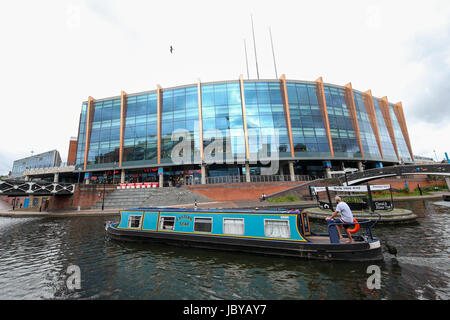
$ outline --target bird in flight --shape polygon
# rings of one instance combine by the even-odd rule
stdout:
[[[173,53],[174,50],[172,46],[170,46],[170,53]]]

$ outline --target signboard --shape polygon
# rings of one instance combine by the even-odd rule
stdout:
[[[368,192],[367,185],[362,185],[360,186],[332,186],[328,187],[328,190],[332,191],[343,192]],[[389,185],[371,185],[370,187],[371,191],[389,190],[391,186]],[[326,187],[311,187],[314,193],[326,191]]]
[[[326,210],[330,209],[330,207],[329,203],[321,201],[319,201],[319,207],[322,209]]]
[[[90,173],[85,173],[84,175],[84,179],[89,179],[90,177]]]
[[[388,210],[392,209],[392,202],[390,201],[375,201],[373,202],[375,210]]]
[[[332,168],[331,162],[329,161],[323,161],[323,167],[326,168]]]
[[[158,175],[163,175],[163,168],[158,168]]]

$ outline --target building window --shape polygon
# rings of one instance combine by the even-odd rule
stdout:
[[[194,231],[197,232],[211,232],[212,230],[212,218],[196,218],[198,217],[194,218]]]
[[[175,217],[161,217],[160,220],[160,229],[163,230],[174,230],[175,226]]]
[[[289,221],[287,220],[265,220],[264,223],[265,231],[265,235],[266,237],[275,238],[290,238],[290,234]]]
[[[138,215],[130,215],[128,219],[128,228],[138,229],[142,226],[141,225],[142,216]]]
[[[240,235],[244,235],[244,219],[228,218],[224,218],[223,221],[223,234]]]

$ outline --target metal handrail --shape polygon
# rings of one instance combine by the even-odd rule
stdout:
[[[361,221],[349,223],[346,222],[345,224],[353,225],[359,224],[360,225],[364,225],[364,228],[365,226],[367,236],[370,237],[370,240],[373,240],[373,237],[371,229],[379,220],[376,221],[373,225],[369,225],[369,223],[372,221],[369,219],[361,219]],[[329,223],[328,225],[328,234],[330,233],[329,230],[330,227],[333,226],[342,225],[345,223],[341,222],[338,222],[334,221],[333,223]],[[380,217],[381,219],[381,215],[379,215]],[[368,234],[367,232],[368,230]]]
[[[429,172],[434,174],[442,172],[443,173],[450,173],[450,164],[433,164],[431,165],[407,165],[397,166],[399,165],[389,167],[377,168],[367,170],[351,174],[347,174],[345,178],[342,176],[338,178],[342,184],[344,183],[346,178],[349,181],[361,179],[362,178],[375,177],[379,175],[387,175],[389,174],[396,175],[420,173],[421,174]]]
[[[206,184],[236,183],[247,183],[247,177],[244,175],[239,176],[224,176],[208,177],[205,179]],[[262,182],[291,182],[291,175],[251,175],[249,183]],[[307,175],[294,175],[294,182],[312,181],[312,177]],[[201,179],[197,180],[186,182],[186,184],[201,184]]]

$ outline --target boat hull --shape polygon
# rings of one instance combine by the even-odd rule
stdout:
[[[370,243],[366,242],[357,242],[350,244],[328,244],[282,240],[256,239],[255,238],[219,236],[170,232],[148,231],[119,229],[109,224],[106,229],[108,235],[112,240],[139,242],[162,243],[179,246],[231,251],[245,252],[268,255],[286,256],[298,258],[323,260],[332,261],[376,261],[383,260],[383,258],[380,242],[376,240]]]

